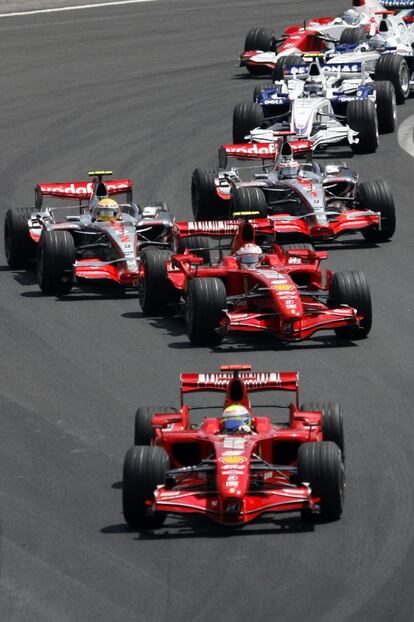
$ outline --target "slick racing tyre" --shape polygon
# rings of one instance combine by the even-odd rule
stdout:
[[[397,107],[395,89],[393,85],[390,81],[379,81],[375,83],[376,99],[376,105],[379,133],[390,133],[394,131],[397,123]]]
[[[186,332],[191,343],[195,345],[208,345],[212,346],[220,344],[224,336],[216,332],[220,321],[227,308],[227,296],[225,287],[222,281],[217,278],[194,278],[189,283],[185,306],[185,318]]]
[[[309,483],[313,496],[320,497],[320,509],[322,518],[329,520],[336,520],[341,517],[343,509],[345,481],[344,466],[340,450],[336,443],[328,441],[320,442],[305,442],[299,447],[297,464],[298,470],[297,480],[301,483]],[[302,512],[303,518],[310,518],[310,513],[306,510]]]
[[[321,402],[311,402],[301,404],[301,411],[322,411],[322,425],[323,441],[331,441],[337,444],[341,451],[343,461],[345,461],[345,444],[344,437],[343,414],[340,404],[331,402],[327,403]]]
[[[337,308],[341,305],[346,305],[357,310],[357,313],[363,316],[359,326],[349,326],[337,328],[335,330],[336,335],[342,339],[353,340],[364,338],[369,334],[372,322],[372,308],[370,292],[364,273],[360,271],[336,272],[332,278],[329,293],[329,300],[331,308]]]
[[[362,234],[366,240],[376,243],[388,241],[394,235],[396,227],[396,218],[394,201],[391,189],[387,181],[381,180],[366,182],[359,182],[357,198],[359,206],[363,209],[370,210],[380,213],[380,228],[371,228],[362,230]]]
[[[352,149],[357,153],[372,153],[376,151],[378,147],[379,138],[378,133],[378,123],[377,114],[374,102],[370,100],[358,100],[349,102],[347,109],[347,121],[349,126],[354,130],[358,132],[359,143],[352,143]]]
[[[42,292],[47,295],[65,295],[70,293],[73,285],[73,269],[76,258],[75,244],[71,233],[67,231],[49,230],[43,230],[37,251],[37,273],[39,286]]]
[[[152,418],[157,413],[168,413],[177,412],[176,408],[169,406],[153,406],[149,407],[139,407],[136,412],[134,423],[134,445],[151,445],[153,440],[155,437],[155,432],[152,426]]]
[[[387,54],[380,56],[376,63],[375,70],[375,81],[390,81],[394,86],[397,104],[403,104],[409,95],[410,91],[410,70],[407,61],[401,56],[393,54]]]
[[[249,30],[245,38],[244,51],[262,51],[266,52],[271,50],[274,36],[274,32],[270,29],[265,27],[257,27]]]
[[[166,262],[170,259],[171,255],[169,251],[148,247],[143,250],[141,256],[141,262],[140,277],[138,287],[138,297],[141,308],[145,315],[158,314],[164,314],[167,304],[178,302],[180,298],[180,293],[176,291],[168,279]]]
[[[346,44],[359,43],[367,39],[367,33],[363,27],[360,26],[355,28],[345,28],[341,34],[339,44]]]
[[[256,103],[257,99],[263,90],[264,91],[265,89],[269,89],[273,88],[273,83],[271,82],[267,82],[269,83],[260,84],[255,86],[253,93],[253,102]]]
[[[4,246],[7,264],[13,269],[25,268],[36,255],[36,245],[31,238],[29,233],[28,220],[31,215],[31,210],[27,208],[16,208],[18,209],[9,208],[6,213],[4,225]]]
[[[251,187],[232,187],[231,192],[230,207],[229,218],[246,218],[251,219],[262,218],[266,218],[268,213],[268,208],[266,198],[263,191],[259,188]]]
[[[209,220],[216,220],[221,218],[226,208],[226,202],[217,195],[215,179],[217,175],[217,170],[213,169],[203,169],[197,168],[192,172],[191,187],[191,197],[193,216],[196,221]]]
[[[183,253],[186,248],[193,254],[203,259],[205,264],[211,264],[210,241],[209,237],[205,236],[190,236],[192,237],[182,238],[180,241],[178,249],[178,253]]]
[[[264,114],[261,106],[257,103],[245,102],[236,105],[233,112],[233,144],[239,144],[249,142],[248,136],[252,130],[260,126],[262,121],[264,120]]]
[[[123,467],[122,494],[123,513],[125,520],[132,529],[160,527],[167,516],[162,512],[151,513],[147,502],[154,499],[154,492],[157,486],[164,484],[167,472],[170,467],[169,457],[163,448],[152,446],[134,446],[129,449],[125,455]]]
[[[278,58],[276,62],[272,73],[272,77],[273,81],[279,81],[284,79],[284,70],[287,65],[305,65],[301,56],[292,54],[284,56]]]

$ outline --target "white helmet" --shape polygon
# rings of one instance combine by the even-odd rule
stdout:
[[[261,248],[257,245],[253,243],[247,243],[240,247],[236,253],[236,258],[242,268],[249,269],[255,269],[259,265],[263,258],[263,253]]]

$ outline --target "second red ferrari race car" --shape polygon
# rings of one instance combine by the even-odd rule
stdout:
[[[250,365],[227,365],[212,373],[185,373],[181,375],[181,407],[179,411],[169,408],[139,408],[136,414],[134,444],[126,453],[123,469],[123,512],[126,522],[134,529],[160,527],[168,514],[200,514],[221,525],[241,526],[266,513],[300,512],[305,520],[321,516],[326,520],[336,520],[342,515],[344,496],[344,438],[342,410],[338,404],[299,404],[298,374],[294,372],[252,372]],[[217,416],[204,418],[200,426],[191,422],[189,405],[183,403],[183,397],[193,392],[219,392],[226,396]],[[297,397],[289,407],[289,423],[279,423],[280,409],[269,405],[260,417],[258,408],[251,406],[250,394],[263,391],[292,392]]]
[[[288,244],[280,247],[274,243],[274,223],[266,218],[250,221],[229,221],[180,223],[182,234],[189,240],[193,234],[201,246],[176,255],[152,249],[143,250],[138,288],[140,305],[145,314],[162,314],[169,304],[179,304],[184,315],[187,335],[194,345],[218,345],[228,333],[239,331],[266,331],[283,341],[298,341],[308,338],[317,331],[332,330],[341,338],[349,340],[364,338],[370,332],[372,317],[370,290],[363,273],[358,271],[345,272],[333,274],[320,268],[320,261],[327,258],[327,252],[316,252],[310,244]],[[221,258],[216,262],[209,262],[209,236],[220,240],[219,250]],[[234,238],[229,246],[231,255],[223,255],[223,239]],[[256,242],[256,236],[261,236],[267,246],[266,253]]]

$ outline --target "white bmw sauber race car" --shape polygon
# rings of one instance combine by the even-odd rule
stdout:
[[[355,152],[375,152],[378,146],[378,122],[375,104],[371,99],[356,99],[347,105],[345,114],[338,114],[333,106],[331,85],[325,77],[318,62],[310,64],[307,75],[280,83],[281,89],[272,103],[278,113],[273,116],[265,115],[266,106],[259,103],[241,103],[236,106],[233,113],[233,143],[238,144],[245,142],[274,142],[275,132],[288,131],[300,138],[311,140],[314,151],[333,144],[348,143]],[[282,112],[276,109],[280,103]]]

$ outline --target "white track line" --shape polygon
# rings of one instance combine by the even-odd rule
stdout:
[[[153,2],[157,0],[121,0],[119,1],[114,1],[82,5],[54,8],[33,10],[0,14],[0,18],[4,18],[11,17],[33,15],[38,14],[59,12],[66,11],[70,11],[87,9],[111,6],[134,4],[138,3],[149,2]]]
[[[398,142],[401,148],[405,151],[411,156],[414,157],[414,115],[411,115],[399,126],[397,136]]]

